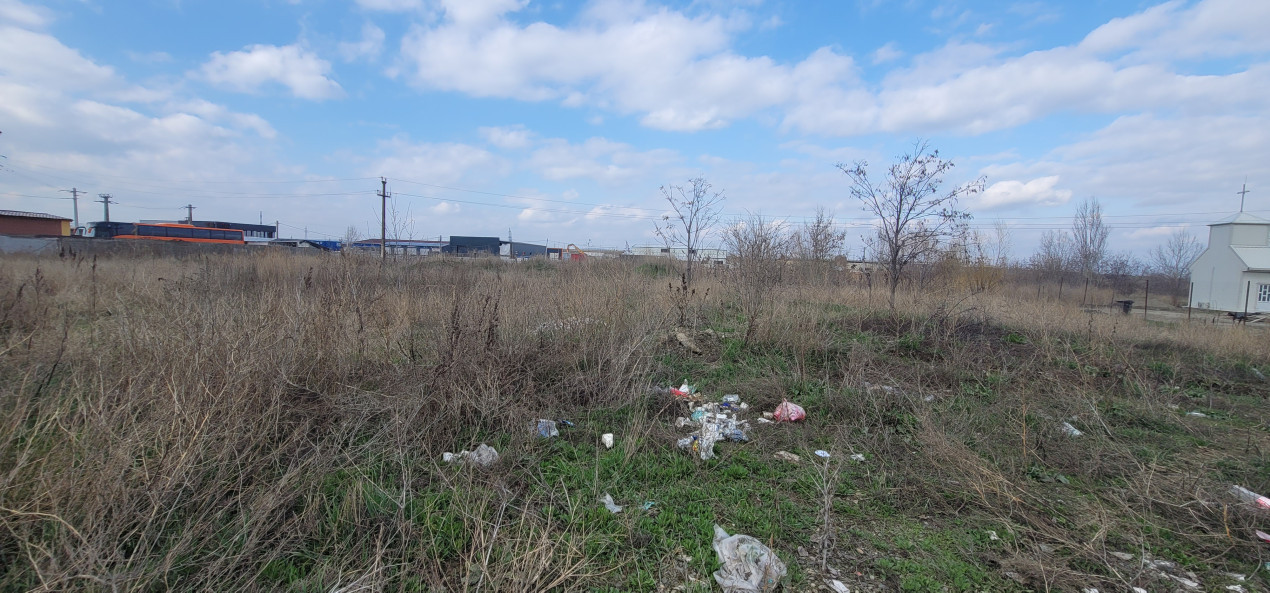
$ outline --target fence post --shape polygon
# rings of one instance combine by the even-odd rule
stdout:
[[[1190,289],[1188,297],[1188,311],[1187,320],[1189,325],[1191,319],[1192,310],[1193,304],[1193,298],[1194,284],[1192,281],[1190,284]]]
[[[1145,280],[1144,299],[1143,306],[1144,316],[1144,320],[1147,319],[1148,314],[1148,310],[1147,308],[1149,300],[1149,279]]]

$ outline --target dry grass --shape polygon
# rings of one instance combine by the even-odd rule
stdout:
[[[664,337],[673,326],[719,327],[724,339],[703,338],[703,365],[722,359],[738,328],[733,289],[722,275],[697,277],[687,307],[672,275],[649,274],[627,262],[510,265],[495,261],[403,261],[381,268],[367,259],[270,253],[192,258],[8,259],[0,264],[0,567],[0,590],[268,589],[281,583],[301,591],[588,589],[624,564],[596,561],[589,549],[614,545],[587,526],[596,493],[533,483],[526,426],[534,419],[576,416],[588,410],[631,410],[618,446],[626,464],[662,447],[660,423],[675,414],[645,399],[650,377],[674,377],[677,348]],[[741,390],[756,408],[778,402],[793,385],[824,385],[819,429],[835,451],[867,451],[879,464],[842,480],[868,484],[898,508],[955,514],[969,508],[1019,530],[1009,563],[1044,584],[1144,582],[1105,559],[1107,549],[1172,546],[1215,568],[1248,564],[1261,554],[1247,534],[1257,517],[1225,499],[1217,462],[1241,454],[1262,462],[1269,443],[1254,417],[1231,428],[1214,428],[1172,411],[1188,386],[1218,382],[1196,406],[1242,417],[1259,414],[1230,388],[1236,367],[1270,365],[1265,332],[1199,323],[1167,325],[1020,297],[1028,288],[971,294],[935,289],[900,295],[896,315],[883,314],[885,293],[822,279],[786,284],[771,293],[770,324],[752,352],[777,352],[789,367],[714,385]],[[504,457],[491,472],[438,466],[440,452],[471,448],[483,441],[495,443]],[[1087,433],[1080,440],[1064,437],[1054,426],[1069,417]],[[1267,488],[1270,478],[1247,471],[1249,488]],[[1035,551],[1039,543],[1061,546],[1061,559]],[[825,488],[818,509],[843,503]],[[1144,450],[1157,431],[1172,440]],[[1077,486],[1038,480],[1060,474]],[[1167,378],[1148,363],[1175,369]],[[1206,443],[1180,450],[1173,441]],[[1237,394],[1265,397],[1265,387]]]

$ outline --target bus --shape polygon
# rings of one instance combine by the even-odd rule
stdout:
[[[243,230],[209,228],[177,223],[136,223],[114,222],[95,222],[86,227],[77,228],[77,235],[88,237],[103,238],[178,241],[201,243],[236,244],[241,245],[245,243]]]

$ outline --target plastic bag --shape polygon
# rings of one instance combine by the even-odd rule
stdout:
[[[538,419],[534,428],[534,429],[539,437],[548,438],[559,436],[559,432],[555,421],[543,419]]]
[[[771,593],[786,575],[786,566],[772,550],[753,537],[739,534],[730,536],[723,528],[716,524],[714,528],[714,536],[713,547],[722,566],[713,575],[725,593]]]
[[[783,421],[792,422],[804,420],[806,414],[804,409],[798,405],[784,400],[777,408],[774,413],[774,419],[778,421]]]

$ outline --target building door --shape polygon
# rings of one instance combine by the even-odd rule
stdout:
[[[1266,283],[1258,284],[1256,311],[1263,312],[1270,312],[1270,284]]]

